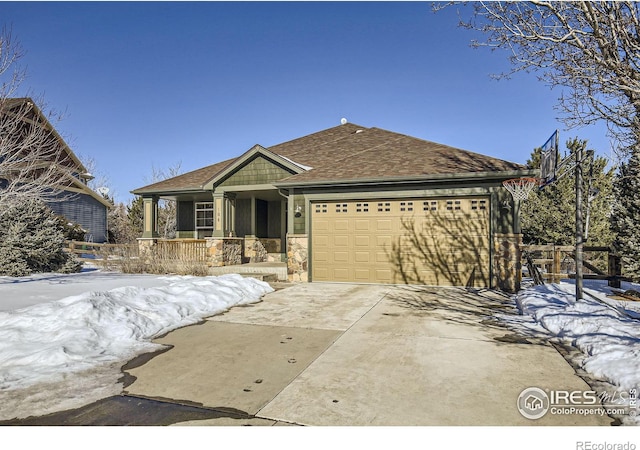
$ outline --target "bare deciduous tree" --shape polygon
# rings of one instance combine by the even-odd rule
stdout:
[[[177,225],[176,218],[176,201],[161,199],[159,202],[158,219],[158,223],[161,236],[166,239],[170,239],[175,238]],[[154,183],[175,177],[181,174],[181,162],[179,162],[167,169],[160,169],[152,165],[152,172],[151,179],[147,180],[149,184]]]
[[[539,79],[562,90],[557,107],[565,124],[569,127],[592,124],[597,121],[605,120],[620,160],[619,171],[615,179],[611,216],[611,228],[615,235],[614,246],[623,257],[629,273],[635,279],[640,279],[640,242],[636,227],[640,217],[640,110],[640,2],[628,1],[576,1],[558,2],[538,1],[516,2],[473,2],[474,13],[470,19],[462,22],[463,27],[483,32],[487,38],[482,42],[474,41],[474,45],[509,50],[512,70],[498,77],[506,77],[519,71],[533,71],[539,73]]]
[[[611,135],[621,144],[623,150],[631,151],[640,141],[640,3],[632,1],[574,1],[562,2],[529,1],[525,2],[471,2],[475,13],[471,19],[460,22],[463,27],[483,32],[487,36],[485,42],[473,41],[473,45],[509,50],[512,70],[497,77],[506,77],[520,71],[534,71],[540,73],[539,78],[551,86],[563,88],[558,105],[562,120],[569,128],[605,120]]]
[[[14,40],[10,29],[4,28],[0,31],[0,98],[9,98],[14,95],[17,88],[24,79],[26,75],[24,70],[20,68],[17,63],[23,55],[22,47]]]
[[[63,141],[50,126],[48,120],[43,120],[39,109],[31,99],[0,99],[0,205],[18,201],[25,198],[37,198],[48,202],[64,200],[63,190],[72,184],[74,161],[64,149]]]
[[[5,210],[7,205],[19,202],[23,199],[38,199],[46,201],[54,201],[63,199],[64,188],[70,186],[72,174],[77,164],[66,150],[64,140],[60,137],[51,124],[56,118],[53,114],[46,115],[42,112],[45,107],[38,107],[31,98],[13,98],[25,76],[24,72],[18,65],[22,52],[19,45],[13,39],[9,30],[3,29],[0,33],[0,213]]]

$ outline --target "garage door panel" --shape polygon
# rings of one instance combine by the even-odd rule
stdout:
[[[417,274],[418,282],[443,285],[466,285],[469,281],[478,286],[487,286],[490,260],[488,198],[474,198],[420,199],[399,200],[326,202],[323,206],[312,208],[311,227],[313,280],[394,283],[403,281],[401,272]],[[417,238],[425,248],[417,249],[410,235],[412,228],[418,232]],[[392,249],[398,253],[390,256]]]
[[[318,233],[313,235],[313,237],[312,241],[314,245],[315,248],[319,248],[328,246],[329,238],[330,237],[326,234],[322,234]]]
[[[313,278],[319,280],[326,280],[330,278],[329,272],[327,268],[325,267],[318,267],[313,269]]]
[[[349,228],[349,221],[344,219],[335,219],[333,223],[333,230],[338,231],[347,231]]]
[[[352,281],[349,276],[349,270],[345,268],[334,268],[332,272],[333,272],[333,281]]]
[[[328,231],[329,227],[329,221],[325,219],[317,219],[315,223],[314,222],[314,227],[318,232]]]
[[[355,222],[355,230],[358,232],[366,232],[370,230],[371,223],[370,220],[356,219]]]
[[[387,231],[391,231],[393,228],[391,219],[373,219],[375,220],[374,227],[375,231],[381,232]]]
[[[333,262],[337,263],[341,263],[348,262],[349,260],[349,253],[345,251],[336,251],[334,252],[333,253]]]
[[[333,238],[328,240],[332,242],[334,248],[347,248],[349,243],[349,236],[347,235],[341,234],[339,235],[335,235],[331,237]]]
[[[325,251],[316,250],[314,253],[314,260],[318,261],[320,263],[328,263],[329,261],[329,253]]]
[[[354,259],[356,263],[367,263],[371,262],[371,254],[369,251],[363,252],[365,251],[356,251],[354,256],[355,258]]]
[[[395,283],[394,278],[393,271],[389,269],[376,269],[375,272],[375,279],[380,283]]]
[[[374,279],[371,274],[371,269],[365,268],[359,268],[354,270],[354,281],[361,282],[372,282]]]
[[[389,253],[385,250],[381,251],[382,250],[376,250],[374,253],[374,261],[376,264],[381,263],[387,263],[388,261],[388,257]]]

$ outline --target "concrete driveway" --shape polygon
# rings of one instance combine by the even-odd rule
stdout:
[[[178,423],[182,425],[285,424],[320,425],[609,425],[613,421],[605,416],[547,415],[537,421],[523,418],[516,408],[517,397],[527,386],[548,389],[589,390],[588,386],[556,350],[545,342],[517,335],[501,326],[492,316],[495,311],[517,314],[509,298],[490,291],[469,292],[464,289],[316,283],[294,285],[267,295],[261,303],[235,308],[200,325],[182,328],[156,341],[174,347],[137,367],[126,370],[136,380],[124,390],[129,396],[154,399],[228,412],[218,418]]]

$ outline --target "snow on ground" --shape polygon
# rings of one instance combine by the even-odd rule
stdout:
[[[610,291],[605,281],[584,280],[584,297],[580,302],[575,302],[575,284],[567,280],[559,284],[550,284],[535,286],[520,292],[516,298],[519,309],[526,317],[518,323],[511,319],[511,324],[531,332],[547,334],[569,343],[581,351],[584,357],[580,361],[581,368],[587,372],[596,380],[605,380],[625,392],[640,389],[640,319],[640,302],[614,300],[606,296]],[[640,417],[623,417],[623,422],[629,424],[640,424]],[[624,282],[622,288],[640,290],[640,286]],[[536,323],[527,323],[526,316],[531,317]]]
[[[122,391],[122,366],[137,355],[164,348],[151,342],[154,337],[225,311],[233,306],[255,302],[272,290],[266,283],[236,275],[213,277],[160,277],[153,275],[130,275],[89,270],[78,274],[41,274],[22,278],[0,277],[0,420],[38,415],[82,406]],[[606,296],[610,291],[605,282],[585,280],[585,299],[575,303],[575,286],[568,280],[561,283],[533,287],[520,292],[515,299],[523,315],[501,317],[512,327],[526,334],[568,342],[584,353],[578,364],[596,379],[606,380],[613,385],[626,390],[640,387],[640,302],[616,301]],[[627,417],[622,420],[629,424],[640,424],[640,419]],[[622,288],[640,290],[640,286],[624,283]]]
[[[0,276],[0,311],[8,311],[46,302],[57,300],[90,291],[105,291],[124,286],[151,287],[157,287],[166,286],[169,282],[167,278],[156,275],[142,274],[124,274],[116,272],[104,272],[91,267],[79,273],[71,274],[48,273],[36,274],[26,277],[14,277]]]
[[[198,322],[207,317],[221,313],[234,306],[256,302],[272,289],[267,283],[237,275],[225,275],[217,277],[183,277],[132,276],[95,271],[91,273],[67,275],[47,274],[24,278],[0,277],[0,302],[6,310],[0,313],[0,420],[38,415],[79,406],[121,392],[121,367],[135,356],[164,348],[150,340],[173,329]]]

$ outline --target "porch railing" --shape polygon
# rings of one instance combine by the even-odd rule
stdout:
[[[158,258],[162,259],[171,260],[206,262],[208,254],[206,240],[192,239],[178,239],[174,240],[157,240],[155,251]]]

